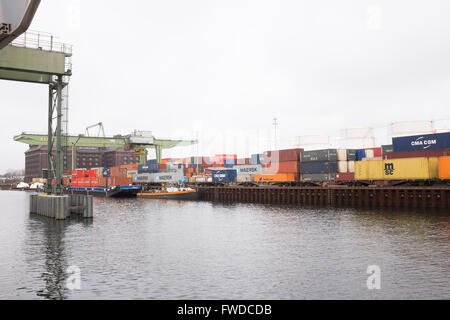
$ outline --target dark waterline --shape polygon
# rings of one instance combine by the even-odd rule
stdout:
[[[450,299],[450,213],[441,211],[415,211],[314,208],[241,204],[222,204],[142,199],[94,199],[95,217],[91,223],[83,220],[56,221],[28,214],[28,193],[0,191],[0,299]],[[378,265],[381,270],[381,290],[368,290],[366,285],[367,275],[366,270],[369,265]],[[78,266],[81,271],[81,290],[69,290],[66,285],[67,275],[66,271],[69,266]]]

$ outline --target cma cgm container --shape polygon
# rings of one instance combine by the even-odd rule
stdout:
[[[300,159],[301,163],[302,162],[327,161],[334,161],[332,162],[338,161],[337,149],[326,149],[324,150],[303,151],[301,154]]]
[[[424,135],[419,135],[404,137],[399,137],[393,138],[393,146],[394,152],[406,152],[410,151],[433,150],[450,149],[450,131],[445,133],[430,134]]]
[[[446,156],[444,157],[439,157],[438,160],[438,164],[439,178],[443,180],[445,180],[450,179],[450,156]]]
[[[318,161],[314,162],[305,162],[301,164],[300,169],[301,173],[304,174],[309,174],[328,173],[332,173],[334,176],[334,173],[338,172],[338,162],[334,161],[335,162],[321,161]]]
[[[236,182],[237,178],[237,171],[235,170],[213,170],[212,173],[212,181],[215,182]]]
[[[362,161],[356,163],[355,174],[355,180],[424,180],[437,179],[439,175],[438,172],[438,158],[434,157],[428,158],[408,158],[400,159],[382,160]]]

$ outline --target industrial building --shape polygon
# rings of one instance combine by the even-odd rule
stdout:
[[[134,151],[130,150],[107,148],[94,147],[90,148],[82,147],[76,147],[76,158],[75,163],[77,168],[89,169],[103,167],[111,167],[127,164],[139,163],[140,158],[134,154]],[[30,148],[25,153],[25,181],[30,181],[34,178],[41,178],[43,175],[43,169],[47,169],[47,146],[36,146],[30,145]],[[72,169],[72,148],[67,148],[64,153],[64,170],[68,170]]]

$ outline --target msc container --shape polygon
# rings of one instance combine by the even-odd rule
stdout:
[[[289,182],[296,181],[296,175],[294,174],[254,174],[253,178],[255,182]]]
[[[338,172],[338,162],[334,161],[335,162],[326,162],[320,161],[322,162],[316,161],[318,162],[305,162],[301,164],[300,169],[301,173],[304,174],[308,174],[327,173],[333,173]]]
[[[237,176],[237,171],[235,170],[213,170],[212,173],[212,181],[215,182],[236,182]]]
[[[428,158],[409,158],[399,159],[383,160],[365,161],[356,163],[355,176],[355,180],[424,180],[435,179],[439,177],[438,168],[438,158],[434,157]]]
[[[348,172],[348,162],[346,161],[338,161],[338,171],[336,171],[340,173],[344,173]]]
[[[348,168],[347,172],[352,173],[356,172],[355,171],[355,161],[348,161],[347,166]]]
[[[443,180],[445,180],[450,179],[450,156],[445,156],[443,157],[439,157],[438,160],[438,164],[439,178]]]
[[[263,172],[262,167],[262,166],[258,164],[256,165],[238,165],[233,167],[237,172],[238,175],[243,174],[260,174]]]
[[[355,161],[360,161],[364,158],[366,157],[366,151],[363,149],[359,149],[355,151]]]
[[[433,150],[450,149],[450,131],[445,133],[430,134],[424,135],[419,135],[403,137],[397,137],[392,139],[394,152],[406,152],[410,151]]]
[[[382,155],[383,155],[394,152],[393,145],[382,145],[381,147],[382,151]]]
[[[319,182],[328,181],[333,181],[334,179],[334,174],[328,173],[317,173],[315,174],[301,174],[301,180],[304,181],[315,181]]]
[[[382,160],[372,160],[370,161],[359,161],[355,162],[355,180],[382,180],[383,176],[381,171],[382,169]]]
[[[326,150],[322,150],[304,151],[302,152],[300,158],[301,162],[306,162],[323,161],[321,162],[328,161],[332,161],[334,162],[338,160],[337,151],[337,149],[324,149]]]

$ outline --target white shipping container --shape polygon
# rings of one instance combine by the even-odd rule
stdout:
[[[136,170],[128,170],[127,173],[127,175],[134,175],[138,174],[138,171]]]
[[[373,158],[374,156],[374,151],[372,150],[365,150],[365,157],[368,158]]]
[[[233,167],[237,172],[238,175],[243,174],[262,174],[263,172],[262,166],[258,164],[256,165],[237,165]]]
[[[354,173],[355,171],[355,161],[348,161],[347,165],[348,169],[347,171],[350,173]]]
[[[197,177],[196,176],[195,181],[199,183],[203,183],[207,182],[207,181],[206,177]]]
[[[347,161],[338,161],[338,173],[346,173],[348,169]]]
[[[133,183],[147,183],[151,182],[150,179],[150,174],[148,173],[143,173],[141,174],[137,174],[133,175]]]
[[[361,161],[366,161],[379,160],[383,160],[383,158],[381,157],[374,157],[368,158],[370,157],[366,157],[361,159],[363,160]]]
[[[340,161],[347,161],[347,150],[345,149],[337,149],[337,160]]]
[[[253,174],[238,174],[237,177],[237,182],[252,182],[253,180]]]

